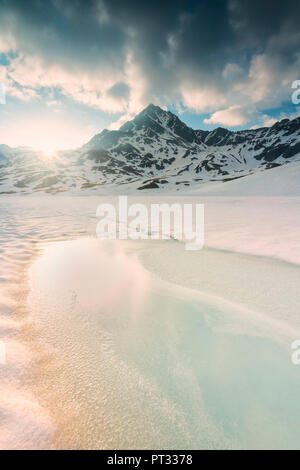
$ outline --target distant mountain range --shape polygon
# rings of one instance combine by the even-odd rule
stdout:
[[[82,147],[76,150],[67,152],[59,152],[55,158],[47,158],[38,152],[23,148],[13,149],[0,144],[0,194],[27,193],[39,192],[54,193],[64,192],[75,193],[83,191],[99,193],[102,188],[116,188],[121,185],[125,193],[126,186],[141,190],[164,188],[195,188],[209,181],[227,181],[300,160],[300,118],[292,120],[284,119],[269,127],[234,132],[220,127],[212,131],[194,130],[183,123],[175,114],[151,104],[131,121],[126,123],[116,131],[103,130]]]

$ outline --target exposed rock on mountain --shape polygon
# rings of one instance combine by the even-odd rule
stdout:
[[[127,184],[138,189],[170,188],[172,184],[176,189],[218,180],[227,181],[256,172],[262,171],[300,159],[300,118],[292,120],[285,119],[269,127],[234,132],[220,127],[212,131],[194,130],[182,122],[176,115],[151,104],[132,120],[126,123],[117,131],[104,130],[79,149],[71,152],[61,152],[54,158],[50,159],[28,149],[11,149],[6,146],[0,146],[0,193],[29,192],[42,191],[54,193],[63,191],[76,192],[83,190],[94,192],[107,185],[111,187]]]

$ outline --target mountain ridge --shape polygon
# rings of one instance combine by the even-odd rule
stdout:
[[[150,104],[139,113],[131,120],[125,123],[117,130],[111,131],[106,128],[102,130],[99,134],[96,134],[91,140],[98,136],[112,132],[127,132],[131,125],[146,115],[149,115],[153,117],[153,112],[165,113],[171,117],[177,122],[179,122],[182,128],[186,129],[189,133],[194,135],[194,139],[189,141],[197,143],[208,142],[211,136],[214,135],[233,136],[243,136],[247,133],[254,135],[259,132],[278,127],[279,124],[295,121],[299,124],[300,116],[291,120],[287,118],[278,121],[269,127],[264,126],[254,129],[232,130],[219,126],[212,130],[194,129],[186,124],[175,114],[171,111],[166,111],[158,106]]]
[[[219,127],[211,131],[191,128],[181,121],[179,117],[170,111],[166,111],[157,106],[150,104],[130,121],[126,122],[117,130],[108,131],[106,128],[77,150],[58,153],[57,157],[47,161],[40,154],[29,149],[11,149],[5,146],[0,146],[0,193],[63,192],[94,191],[101,190],[106,186],[130,185],[136,189],[179,188],[193,187],[211,181],[227,181],[260,171],[264,171],[300,159],[300,117],[292,120],[286,119],[276,122],[273,126],[254,129],[234,131]]]

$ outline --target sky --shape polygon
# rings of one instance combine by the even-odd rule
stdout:
[[[300,108],[291,101],[292,83],[300,78],[300,2],[295,0],[163,0],[144,1],[138,0],[0,0],[0,86],[5,88],[6,104],[0,104],[0,144],[30,146],[50,152],[60,149],[79,147],[104,128],[115,129],[134,116],[151,102],[177,114],[186,123],[195,129],[213,129],[220,126],[235,130],[272,125],[275,121],[287,117],[292,118],[300,115]]]

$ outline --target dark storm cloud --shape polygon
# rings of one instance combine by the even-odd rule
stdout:
[[[146,2],[134,0],[89,0],[82,1],[54,0],[50,1],[32,0],[0,0],[1,19],[0,26],[2,33],[10,34],[16,39],[17,49],[26,54],[39,54],[46,62],[62,64],[66,67],[101,71],[102,66],[120,72],[124,71],[124,83],[120,85],[120,75],[116,79],[116,88],[111,87],[110,95],[130,97],[129,89],[134,83],[126,83],[126,65],[130,51],[146,83],[145,100],[163,96],[166,101],[180,99],[180,91],[187,81],[200,88],[215,87],[215,91],[229,96],[232,91],[229,87],[239,79],[246,83],[250,76],[254,88],[256,73],[266,77],[286,67],[291,77],[299,64],[299,32],[300,2],[296,0],[242,0],[200,0],[196,1],[178,0],[157,0]],[[235,76],[224,81],[224,71],[227,64],[235,64]],[[281,84],[285,78],[280,75]],[[239,89],[243,88],[242,81]]]
[[[231,17],[240,34],[243,39],[243,43],[248,42],[249,47],[254,46],[259,48],[264,46],[269,37],[279,33],[282,28],[288,26],[291,32],[299,31],[300,2],[292,0],[258,0],[248,1],[232,0],[230,3]]]
[[[183,75],[200,74],[205,77],[219,71],[226,62],[230,53],[230,49],[234,47],[235,33],[230,25],[227,1],[196,1],[192,2],[180,0],[170,1],[162,1],[156,0],[151,2],[107,0],[105,6],[110,16],[120,25],[127,25],[129,31],[133,33],[128,39],[128,43],[134,50],[139,62],[148,77],[150,76],[153,89],[160,93],[170,89],[171,85],[175,86],[178,79]]]
[[[2,31],[11,32],[18,40],[18,44],[26,51],[30,53],[41,52],[44,58],[49,60],[73,64],[93,66],[100,62],[122,66],[124,55],[123,47],[126,41],[126,36],[122,28],[113,21],[106,22],[105,17],[101,17],[102,8],[98,1],[93,0],[78,1],[50,0],[8,0],[0,2]]]

